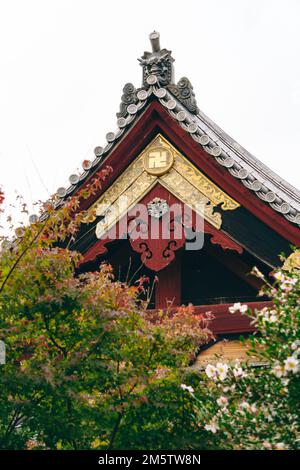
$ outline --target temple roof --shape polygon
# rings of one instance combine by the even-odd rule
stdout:
[[[300,192],[265,165],[240,145],[220,128],[198,108],[192,86],[188,79],[184,77],[175,85],[174,81],[173,58],[170,51],[159,47],[159,33],[153,32],[150,36],[152,47],[152,52],[145,52],[139,61],[143,69],[143,80],[142,87],[137,89],[129,82],[125,85],[117,118],[117,130],[106,135],[107,143],[102,147],[95,147],[95,158],[90,161],[84,160],[83,165],[83,171],[80,175],[74,174],[69,177],[70,184],[68,188],[59,188],[57,192],[57,206],[63,205],[64,200],[81,186],[87,178],[103,165],[107,157],[137,120],[151,101],[156,100],[165,108],[172,117],[213,159],[259,198],[292,223],[300,226]]]

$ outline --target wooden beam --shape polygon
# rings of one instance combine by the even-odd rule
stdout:
[[[219,249],[217,251],[216,247],[212,247],[208,242],[205,247],[210,256],[214,257],[216,259],[221,263],[229,270],[249,285],[254,288],[258,291],[263,285],[263,281],[255,276],[250,274],[251,270],[253,266],[248,265],[241,257],[235,253],[228,251],[225,252]]]
[[[209,323],[208,328],[212,331],[214,335],[231,334],[235,334],[250,333],[256,331],[255,327],[251,323],[251,319],[247,315],[243,315],[239,313],[235,313],[233,314],[229,313],[229,307],[233,305],[232,303],[228,304],[206,305],[194,306],[195,314],[201,316],[205,313],[211,313],[214,318]],[[265,301],[261,302],[247,302],[248,307],[252,310],[256,309],[260,310],[265,307],[270,307],[274,304],[270,301]]]
[[[175,259],[172,262],[172,263],[162,270],[157,273],[158,281],[155,288],[155,305],[157,309],[166,308],[169,302],[171,302],[173,306],[179,306],[181,303],[181,268],[182,250],[176,253]]]
[[[224,334],[245,333],[254,332],[255,328],[250,319],[247,315],[243,315],[237,312],[232,315],[229,311],[229,307],[231,307],[232,303],[228,304],[208,305],[195,306],[195,313],[200,315],[209,312],[215,317],[209,324],[208,328],[216,335]],[[262,302],[245,302],[252,311],[256,309],[260,310],[261,308],[273,306],[271,301],[264,301]]]

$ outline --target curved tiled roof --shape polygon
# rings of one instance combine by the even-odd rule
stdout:
[[[69,179],[71,185],[67,188],[59,188],[57,192],[58,199],[57,206],[61,205],[67,196],[71,194],[102,164],[124,134],[129,130],[150,101],[154,99],[158,100],[161,104],[178,123],[202,148],[234,177],[239,180],[260,199],[270,206],[292,223],[300,226],[300,191],[285,181],[267,167],[230,137],[202,112],[198,109],[191,84],[186,78],[180,80],[177,85],[168,82],[164,84],[159,73],[145,73],[145,59],[142,64],[144,68],[143,73],[144,80],[143,87],[137,90],[130,84],[125,85],[117,123],[118,129],[114,132],[109,132],[106,136],[107,142],[105,147],[95,147],[95,158],[91,161],[83,161],[83,171],[80,175],[72,174]],[[150,56],[151,66],[160,62],[159,54],[163,52],[162,60],[166,60],[171,53],[165,49],[161,50],[156,44],[155,50]],[[169,78],[173,72],[169,71]]]

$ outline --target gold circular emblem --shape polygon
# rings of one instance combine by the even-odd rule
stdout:
[[[172,166],[174,162],[174,157],[171,151],[163,147],[155,147],[150,150],[145,154],[144,159],[144,167],[146,171],[150,174],[158,176],[164,174],[168,172]]]

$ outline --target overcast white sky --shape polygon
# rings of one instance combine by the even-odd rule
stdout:
[[[149,1],[127,0],[0,0],[0,183],[12,200],[15,188],[24,195],[30,206],[36,199],[44,199],[60,186],[66,186],[70,174],[81,167],[82,159],[92,159],[94,146],[105,144],[105,133],[116,130],[116,118],[123,86],[128,81],[140,86],[142,72],[136,58],[150,48],[148,34],[155,29],[161,33],[161,45],[174,51],[176,80],[186,75],[192,82],[200,108],[242,145],[292,184],[300,186],[300,153],[298,141],[300,134],[300,0],[294,0],[153,0]]]

